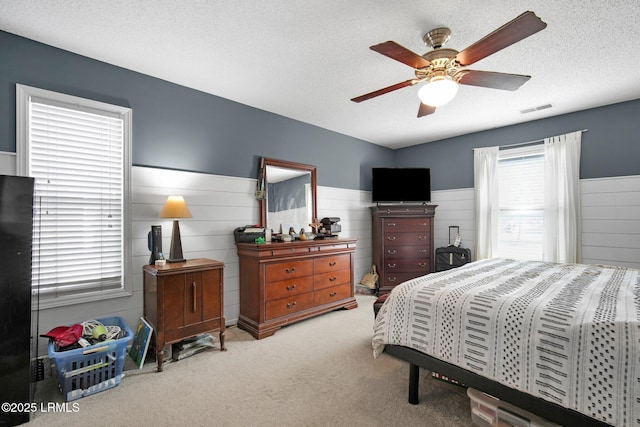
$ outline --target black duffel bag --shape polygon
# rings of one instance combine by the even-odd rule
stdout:
[[[467,263],[471,262],[471,250],[467,248],[463,248],[452,246],[437,248],[435,252],[435,266],[436,272],[443,271],[462,266]]]

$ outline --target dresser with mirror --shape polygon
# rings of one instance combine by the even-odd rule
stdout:
[[[273,230],[274,240],[257,243],[236,243],[239,259],[240,287],[240,312],[238,326],[260,339],[270,336],[283,326],[340,308],[352,309],[358,306],[354,296],[354,257],[357,240],[353,238],[317,236],[317,230],[310,224],[318,224],[316,190],[316,166],[274,159],[263,158],[260,163],[257,196],[260,202],[260,226]],[[288,235],[291,241],[281,241],[281,235]],[[289,229],[297,231],[293,236],[289,235]]]

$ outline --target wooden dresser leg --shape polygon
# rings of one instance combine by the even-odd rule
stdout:
[[[225,344],[224,346],[225,338],[225,331],[220,331],[219,337],[220,341],[220,351],[226,351]]]
[[[409,396],[408,400],[410,404],[414,404],[415,405],[419,403],[418,393],[419,385],[419,380],[420,368],[418,365],[410,364],[409,385]]]
[[[157,372],[162,372],[163,370],[163,361],[164,353],[163,349],[159,349],[161,350],[157,350],[156,354],[157,362]]]

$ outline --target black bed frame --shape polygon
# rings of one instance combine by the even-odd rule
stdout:
[[[410,367],[409,380],[409,403],[418,405],[419,397],[419,367],[454,379],[467,386],[486,393],[557,424],[569,427],[574,426],[578,427],[593,426],[609,426],[611,425],[597,420],[575,411],[511,388],[467,370],[407,347],[394,345],[386,345],[385,352],[409,363]]]

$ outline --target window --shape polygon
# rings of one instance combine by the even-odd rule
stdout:
[[[17,85],[17,145],[18,175],[35,177],[32,286],[40,290],[40,307],[69,304],[127,294],[129,249],[128,227],[131,115],[130,109],[25,86]]]
[[[499,219],[497,256],[525,260],[542,260],[543,248],[544,192],[544,145],[539,145],[505,150],[501,150],[498,157],[499,203]]]

